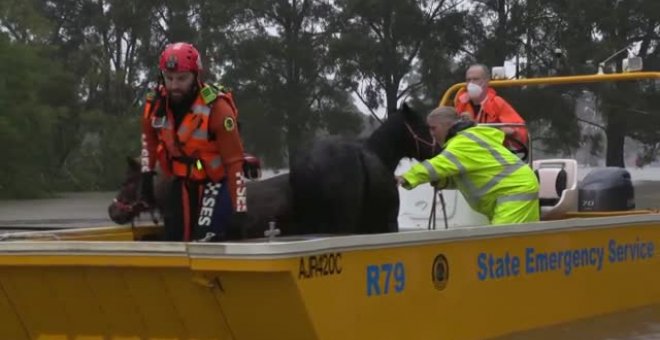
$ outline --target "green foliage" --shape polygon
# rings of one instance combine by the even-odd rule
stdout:
[[[49,188],[49,182],[57,148],[52,142],[57,130],[60,116],[67,113],[68,107],[58,105],[57,101],[51,100],[50,93],[53,89],[71,87],[64,83],[59,83],[67,78],[58,71],[58,65],[41,56],[38,49],[19,44],[10,43],[6,37],[1,37],[0,42],[0,80],[0,143],[3,147],[3,167],[0,167],[0,196],[5,197],[13,196],[26,197],[42,194]]]
[[[78,190],[104,190],[118,188],[118,184],[124,179],[126,156],[139,155],[139,144],[134,142],[140,139],[139,122],[138,117],[126,118],[106,115],[98,111],[86,112],[83,123],[84,136],[78,148],[72,152],[62,165],[59,178],[59,190],[71,189]]]
[[[184,40],[194,43],[202,53],[205,80],[222,82],[233,90],[240,113],[241,131],[247,151],[261,157],[267,167],[283,167],[292,149],[319,135],[330,134],[353,136],[364,133],[366,119],[354,104],[359,102],[373,112],[394,110],[405,99],[421,112],[432,109],[449,86],[464,79],[465,68],[474,61],[494,66],[513,61],[517,77],[594,73],[599,62],[631,43],[649,71],[660,69],[660,3],[656,0],[619,1],[615,0],[262,0],[142,0],[89,1],[6,0],[0,2],[0,141],[3,146],[3,166],[0,170],[0,197],[26,197],[44,195],[57,190],[115,190],[124,174],[125,157],[138,155],[141,111],[145,90],[158,80],[157,60],[165,43]],[[657,86],[651,82],[577,87],[534,87],[498,90],[528,122],[538,146],[551,153],[568,155],[588,143],[594,156],[605,146],[608,165],[622,165],[623,140],[629,136],[645,144],[640,161],[652,162],[660,144]],[[574,111],[585,90],[594,95],[597,111],[603,115],[605,140],[598,134],[582,134]],[[608,67],[620,62],[626,53],[612,59]],[[558,59],[555,48],[564,52]]]

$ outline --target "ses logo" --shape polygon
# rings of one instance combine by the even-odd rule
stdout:
[[[609,240],[605,246],[601,246],[567,249],[561,249],[549,251],[539,251],[534,247],[527,247],[521,252],[506,251],[502,254],[496,254],[483,252],[478,254],[476,259],[477,269],[477,277],[480,281],[493,280],[524,275],[533,275],[548,272],[561,272],[568,277],[581,268],[590,268],[600,271],[605,265],[611,265],[645,261],[649,261],[654,257],[655,245],[652,241],[643,241],[637,238],[633,242],[623,243],[613,239]]]

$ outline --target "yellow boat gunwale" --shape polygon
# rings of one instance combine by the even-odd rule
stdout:
[[[532,85],[555,85],[578,84],[619,81],[627,81],[649,79],[660,79],[660,72],[632,72],[628,73],[596,74],[591,74],[568,76],[548,77],[528,78],[497,80],[493,80],[489,82],[489,86],[494,87],[510,87]],[[466,86],[466,82],[461,82],[453,85],[445,91],[438,104],[439,106],[446,105],[452,105],[452,99],[455,93]]]
[[[422,245],[458,241],[465,239],[484,239],[566,231],[581,231],[614,227],[624,225],[660,224],[660,213],[655,213],[608,216],[558,220],[498,226],[477,226],[443,230],[415,230],[384,234],[335,236],[289,241],[283,240],[256,242],[193,243],[171,242],[60,241],[24,241],[0,242],[0,264],[8,264],[7,257],[35,256],[43,259],[42,263],[31,263],[35,265],[52,264],[52,256],[68,256],[84,261],[87,256],[99,257],[108,256],[119,258],[141,257],[168,258],[173,259],[179,257],[191,259],[268,260],[296,258],[331,251],[353,251]],[[76,265],[75,260],[66,265]]]

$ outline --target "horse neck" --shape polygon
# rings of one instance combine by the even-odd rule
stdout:
[[[389,171],[394,172],[399,163],[402,158],[406,157],[402,143],[403,141],[397,138],[392,138],[392,136],[396,136],[398,134],[385,126],[381,126],[381,128],[374,131],[370,137],[366,141],[366,147],[376,155],[383,163]]]

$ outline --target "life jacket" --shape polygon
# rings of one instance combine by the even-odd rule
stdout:
[[[231,93],[225,92],[219,87],[215,85],[204,85],[191,106],[190,111],[186,113],[176,131],[174,129],[175,123],[173,114],[166,104],[165,97],[166,91],[162,85],[150,102],[148,99],[144,110],[150,113],[152,125],[158,132],[160,142],[157,151],[157,156],[163,170],[166,174],[198,181],[209,179],[216,182],[225,177],[225,171],[217,145],[209,135],[209,120],[215,100],[226,100],[236,113],[236,108]]]

